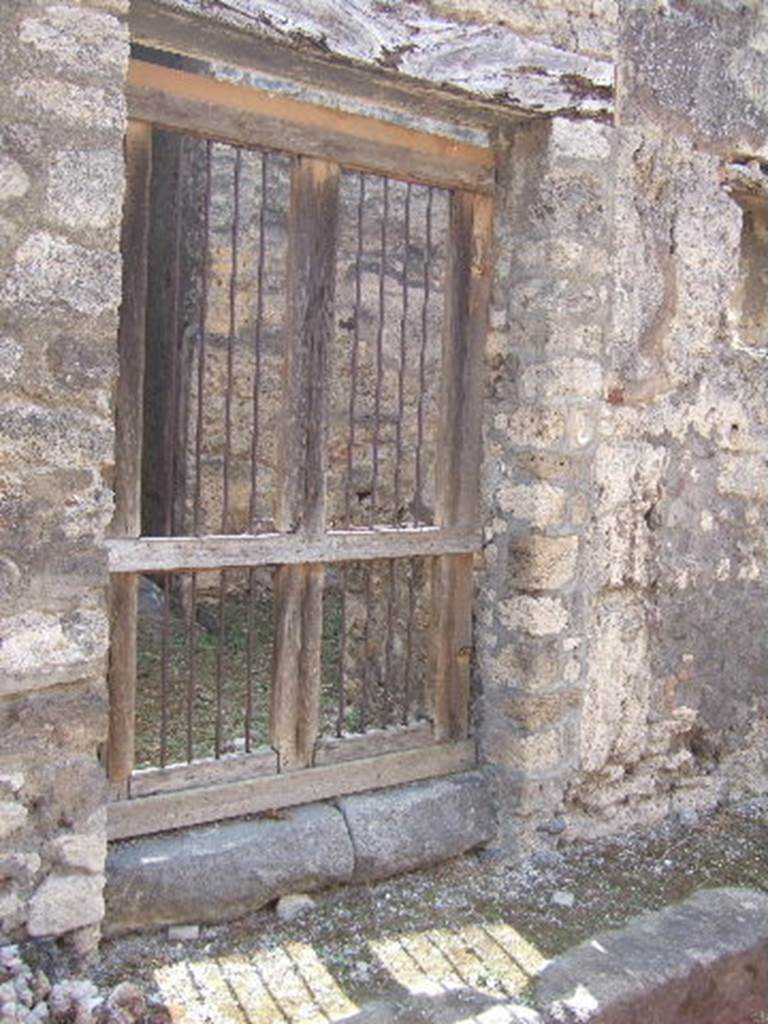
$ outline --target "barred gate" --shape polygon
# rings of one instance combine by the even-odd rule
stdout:
[[[129,125],[126,141],[127,185],[123,232],[124,280],[117,407],[116,510],[108,547],[112,586],[110,729],[105,761],[115,796],[109,811],[109,836],[116,839],[455,772],[475,763],[469,724],[473,554],[481,544],[478,505],[480,379],[490,277],[493,159],[491,150],[132,59],[129,76]]]

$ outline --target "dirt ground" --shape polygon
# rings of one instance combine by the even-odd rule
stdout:
[[[600,930],[621,925],[633,914],[683,899],[696,889],[728,885],[768,889],[768,800],[763,799],[640,832],[588,844],[548,850],[525,865],[512,865],[485,851],[376,885],[350,886],[316,895],[316,906],[292,923],[282,923],[271,908],[230,924],[202,927],[197,941],[171,941],[164,930],[105,942],[95,980],[104,985],[129,977],[158,992],[172,1008],[175,1020],[197,1024],[347,1021],[500,1021],[504,1002],[525,1000],[532,978],[544,961]]]

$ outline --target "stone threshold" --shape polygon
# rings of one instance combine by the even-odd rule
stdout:
[[[490,841],[495,835],[495,819],[489,786],[482,772],[474,771],[279,811],[110,844],[107,865],[105,935],[112,936],[142,929],[171,925],[215,923],[236,919],[261,908],[287,893],[315,891],[343,883],[376,881],[457,856]]]

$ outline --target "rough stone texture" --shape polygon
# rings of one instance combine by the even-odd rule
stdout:
[[[646,1020],[673,1021],[677,1024],[754,1024],[768,1004],[768,896],[747,888],[702,890],[683,903],[635,918],[619,931],[602,933],[563,954],[546,966],[537,980],[535,1002],[546,1024],[633,1024]]]
[[[158,0],[158,5],[284,44],[288,70],[306,57],[402,84],[422,80],[409,124],[439,92],[476,102],[491,120],[500,163],[496,224],[496,269],[485,368],[483,550],[477,561],[475,690],[476,736],[497,794],[501,846],[516,850],[619,829],[768,788],[767,604],[768,294],[768,8],[757,0],[686,3],[681,0],[531,0],[513,5],[500,0],[410,0],[403,4],[322,2]],[[113,399],[120,268],[118,246],[127,37],[125,0],[19,1],[0,5],[0,379],[4,385],[0,419],[0,773],[21,777],[18,787],[0,786],[0,927],[21,937],[34,891],[68,876],[97,888],[101,827],[93,822],[107,795],[95,752],[105,733],[106,561],[102,542],[112,511]],[[555,815],[566,823],[558,838],[535,828]],[[356,97],[330,95],[330,102],[355,108]],[[519,111],[550,116],[519,121]]]
[[[354,867],[353,847],[342,815],[329,805],[312,805],[287,812],[283,818],[231,822],[118,844],[111,849],[108,864],[106,928],[112,933],[172,923],[219,921],[238,917],[261,907],[285,893],[314,890],[351,880]]]
[[[0,908],[0,933],[13,936],[68,936],[82,944],[103,915],[105,782],[96,754],[106,730],[105,659],[108,641],[106,562],[101,542],[110,518],[113,447],[112,398],[116,366],[115,340],[120,293],[119,219],[123,192],[122,137],[125,115],[124,82],[128,45],[124,3],[49,3],[32,1],[0,4],[0,106],[4,112],[0,136],[0,372],[3,390],[0,424]]]
[[[359,881],[375,880],[458,855],[491,839],[496,831],[492,804],[486,781],[478,772],[367,794],[360,794],[343,798],[338,804],[347,824],[355,855],[354,880]]]

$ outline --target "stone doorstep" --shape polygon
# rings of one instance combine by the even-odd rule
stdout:
[[[289,893],[310,892],[338,884],[382,879],[451,858],[490,841],[496,832],[490,788],[482,773],[475,771],[347,797],[332,803],[311,804],[288,810],[281,819],[252,818],[187,829],[110,844],[107,865],[105,935],[110,936],[144,928],[193,923],[216,923],[244,916]]]
[[[602,933],[567,951],[543,968],[536,986],[536,1003],[542,1024],[753,1024],[768,1019],[768,894],[743,887],[701,890],[682,903],[637,916],[619,930]]]
[[[601,933],[548,962],[535,982],[534,1007],[504,1002],[483,1002],[473,990],[450,992],[437,997],[411,996],[371,1003],[338,1024],[452,1024],[459,1018],[483,1024],[757,1024],[768,1019],[768,894],[744,888],[703,889],[682,903],[634,917],[622,929]]]

